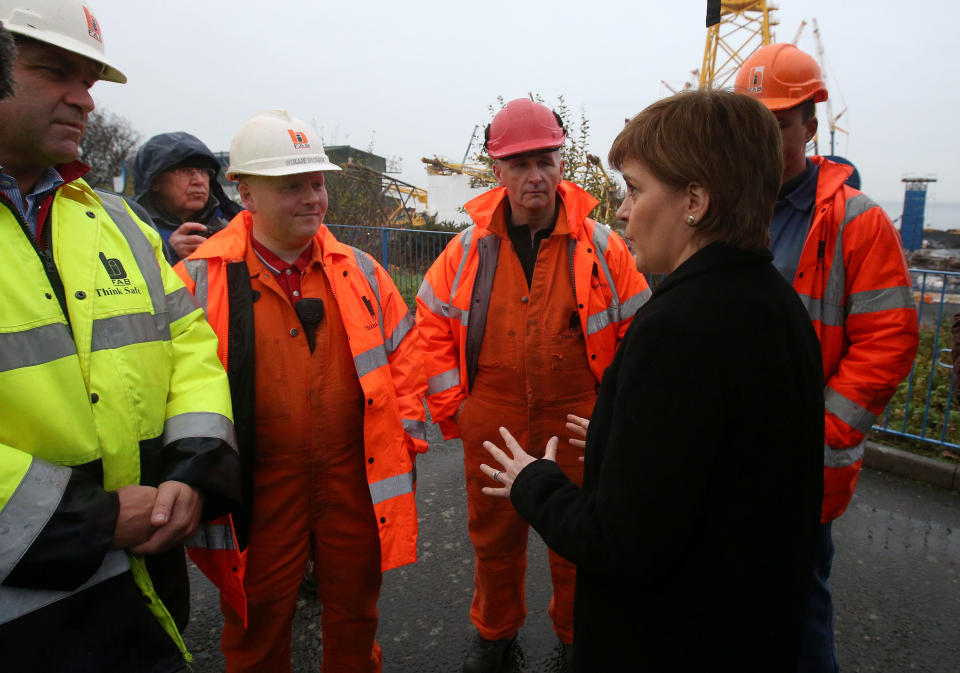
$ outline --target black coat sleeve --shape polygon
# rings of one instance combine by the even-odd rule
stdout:
[[[577,488],[555,466],[540,460],[528,466],[517,477],[510,496],[519,513],[530,522],[551,548],[578,566],[598,572],[639,574],[655,572],[674,561],[696,531],[716,449],[709,439],[723,422],[723,395],[712,382],[725,377],[718,372],[704,371],[701,364],[711,360],[692,332],[652,324],[633,325],[605,376],[587,439],[586,489]]]
[[[180,481],[192,487],[204,496],[204,509],[201,520],[208,521],[238,508],[240,503],[240,468],[238,455],[227,443],[217,438],[207,437],[186,437],[165,445],[163,453],[164,463],[161,481]]]

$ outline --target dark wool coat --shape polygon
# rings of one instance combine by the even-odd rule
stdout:
[[[665,279],[636,316],[604,377],[587,436],[584,487],[578,489],[550,461],[538,460],[519,473],[510,498],[550,547],[578,566],[575,609],[575,671],[597,671],[795,671],[813,563],[814,538],[819,526],[823,479],[824,405],[820,348],[809,319],[797,295],[772,266],[769,252],[747,252],[716,242],[697,252]]]

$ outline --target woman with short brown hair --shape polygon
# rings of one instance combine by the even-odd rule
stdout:
[[[501,468],[481,467],[497,484],[484,490],[508,498],[553,550],[577,564],[573,667],[579,671],[794,671],[798,656],[822,492],[823,395],[820,350],[808,316],[796,294],[771,264],[766,235],[781,177],[780,136],[775,118],[762,104],[746,96],[720,91],[682,93],[653,104],[630,121],[614,142],[609,161],[623,173],[628,193],[618,212],[640,271],[669,274],[636,316],[603,379],[586,438],[584,486],[578,489],[552,462],[558,439],[551,439],[544,459],[534,460],[501,428],[510,455],[486,442]]]

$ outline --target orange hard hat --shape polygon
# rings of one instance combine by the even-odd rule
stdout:
[[[509,102],[494,118],[485,130],[485,148],[492,159],[498,159],[538,150],[554,150],[562,146],[566,137],[566,132],[558,115],[545,106],[526,98],[521,98]]]
[[[736,92],[748,94],[758,99],[773,111],[792,108],[812,98],[817,103],[827,100],[828,94],[822,78],[821,69],[813,57],[789,43],[778,43],[760,47],[742,65],[737,75],[734,88]]]

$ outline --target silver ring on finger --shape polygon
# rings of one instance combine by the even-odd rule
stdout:
[[[497,470],[492,476],[493,480],[498,482],[499,484],[499,475],[500,475],[502,471],[501,470]]]

